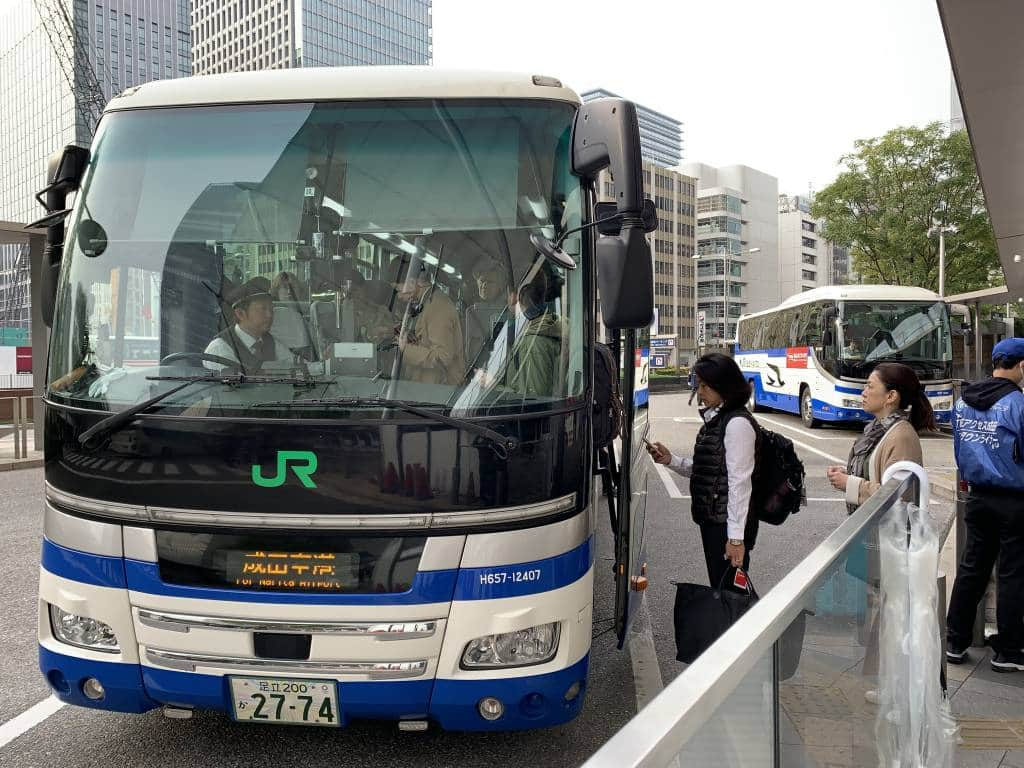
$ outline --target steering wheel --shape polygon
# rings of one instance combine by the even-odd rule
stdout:
[[[204,352],[180,352],[178,353],[173,353],[161,359],[160,364],[166,365],[183,360],[193,360],[199,362],[205,361],[231,368],[240,368],[240,364],[238,361],[217,355]]]

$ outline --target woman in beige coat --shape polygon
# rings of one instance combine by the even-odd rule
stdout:
[[[907,460],[923,465],[919,430],[935,430],[934,415],[918,377],[910,367],[897,363],[883,363],[876,366],[869,378],[862,395],[864,409],[875,417],[854,444],[846,467],[830,466],[826,472],[833,487],[845,493],[848,513],[852,513],[880,488],[881,480],[886,469],[897,462]],[[878,671],[879,572],[877,530],[869,532],[863,543],[862,559],[851,555],[847,563],[847,572],[866,582],[867,612],[858,632],[865,638],[866,649],[862,670],[864,675],[876,675]],[[865,700],[877,704],[878,695],[875,689],[865,691]],[[858,558],[863,560],[863,566],[853,565]]]
[[[915,371],[901,363],[883,363],[876,366],[869,378],[862,395],[864,409],[875,418],[866,428],[853,447],[846,467],[835,465],[827,469],[828,478],[835,489],[845,492],[848,510],[850,514],[880,488],[883,473],[894,463],[907,460],[923,465],[922,449],[918,433],[923,430],[935,431],[934,414]]]

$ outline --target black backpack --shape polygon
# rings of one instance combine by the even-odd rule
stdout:
[[[792,514],[797,514],[801,505],[806,505],[805,469],[795,450],[792,441],[780,434],[764,429],[757,425],[758,445],[752,483],[752,503],[759,520],[772,525],[780,525]]]
[[[594,343],[594,373],[593,418],[594,448],[599,450],[606,447],[620,434],[623,421],[623,405],[619,383],[618,366],[610,347],[600,343]]]

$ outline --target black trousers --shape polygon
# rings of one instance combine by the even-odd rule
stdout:
[[[699,525],[709,579],[709,584],[716,588],[725,574],[732,569],[731,563],[724,558],[728,537],[726,524],[706,523]],[[750,551],[749,544],[744,551],[743,570],[749,573]],[[725,586],[731,587],[732,581],[728,579]]]
[[[1024,648],[1024,494],[976,492],[973,488],[966,504],[965,522],[967,535],[951,597],[947,623],[947,642],[961,649],[971,646],[973,624],[979,601],[983,598],[993,566],[998,558],[997,599],[998,649],[1016,650]]]

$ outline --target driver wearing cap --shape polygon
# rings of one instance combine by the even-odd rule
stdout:
[[[226,298],[232,309],[236,324],[217,335],[205,349],[205,353],[241,363],[242,372],[252,373],[264,367],[274,369],[289,369],[294,367],[294,355],[285,345],[277,342],[270,332],[273,321],[273,301],[270,291],[270,283],[265,278],[256,277],[233,289]],[[208,360],[203,363],[207,369],[222,370],[225,365]]]

